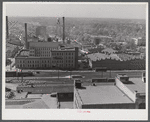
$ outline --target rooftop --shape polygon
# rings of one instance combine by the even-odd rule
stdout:
[[[29,46],[32,47],[54,47],[52,48],[56,47],[59,47],[60,44],[57,42],[29,42]]]
[[[34,108],[39,109],[45,109],[49,108],[42,99],[38,99],[33,102],[23,105],[23,108],[27,108],[32,109],[30,108],[36,109]]]
[[[6,88],[8,88],[12,90],[16,91],[16,90],[18,86],[18,84],[8,83],[6,83]]]
[[[125,103],[133,103],[133,101],[132,101],[122,92],[114,85],[101,85],[97,86],[86,86],[85,89],[77,89],[77,93],[78,92],[81,99],[84,105],[85,104],[115,104],[120,103],[118,104]]]
[[[102,50],[102,52],[112,53],[116,53],[117,51],[110,48],[105,48],[107,49]]]
[[[60,109],[73,109],[73,102],[69,102],[71,101],[67,102],[60,102]]]
[[[121,60],[117,55],[118,54],[105,55],[107,54],[99,53],[92,53],[94,54],[90,54],[86,56],[92,60],[92,61],[103,60],[108,59]]]
[[[142,79],[138,78],[131,78],[128,80],[132,83],[128,84],[125,84],[132,92],[137,91],[139,93],[146,93],[146,87],[145,89],[146,85],[143,81],[142,83]]]

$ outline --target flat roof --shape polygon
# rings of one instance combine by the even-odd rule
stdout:
[[[16,92],[18,85],[19,84],[8,83],[4,84],[6,85],[6,88],[8,88],[12,90],[15,90]]]
[[[40,109],[44,109],[45,107],[45,109],[49,108],[42,99],[38,99],[33,102],[29,103],[28,103],[22,106],[24,107],[21,107],[25,109],[26,108],[31,109],[31,108],[35,109],[33,108]]]
[[[98,86],[86,86],[85,89],[77,89],[77,93],[78,92],[83,103],[84,104],[114,104],[133,103],[135,103],[131,100],[122,92],[114,85],[102,85]]]
[[[27,98],[41,98],[42,96],[42,94],[29,94],[28,93]]]
[[[141,78],[129,78],[130,79],[128,80],[132,82],[128,84],[123,84],[126,85],[132,92],[137,91],[139,93],[146,93],[146,83],[143,82]]]
[[[73,102],[69,102],[71,101],[67,102],[60,102],[60,109],[73,109]]]
[[[58,42],[29,42],[30,47],[59,47],[60,43]]]

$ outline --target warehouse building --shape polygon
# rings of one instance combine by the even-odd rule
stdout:
[[[92,85],[89,85],[83,86],[81,82],[75,82],[74,95],[74,109],[145,109],[145,84],[141,79],[137,78],[131,78],[127,81],[129,82],[122,82],[124,81],[119,79],[121,78],[116,77],[115,80],[115,82],[106,82],[106,79],[101,79],[101,81],[100,82],[92,83]]]
[[[114,53],[110,54],[98,53],[92,53],[94,54],[89,54],[87,55],[89,62],[89,66],[94,69],[97,67],[107,67],[107,69],[114,70],[145,70],[145,58],[144,58],[140,56],[135,56],[127,54],[112,54]]]

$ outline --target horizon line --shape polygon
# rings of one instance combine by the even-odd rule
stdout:
[[[146,18],[140,18],[142,19],[138,18],[117,18],[113,17],[115,18],[103,17],[69,17],[61,16],[63,17],[57,16],[59,17],[53,16],[10,16],[6,15],[6,16],[11,17],[45,17],[58,18],[63,18],[61,17],[70,18],[82,18],[95,19],[121,19],[134,20],[146,20]]]

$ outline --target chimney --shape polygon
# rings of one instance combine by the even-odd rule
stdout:
[[[27,38],[27,23],[25,23],[25,48],[28,49]]]
[[[63,44],[65,41],[65,17],[63,17]]]
[[[78,55],[79,51],[78,47],[75,47],[75,69],[78,69]]]
[[[6,16],[6,39],[10,38],[9,37],[9,33],[8,22],[8,16]]]

